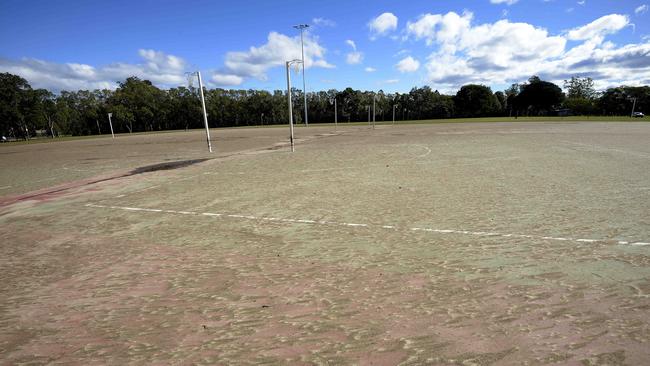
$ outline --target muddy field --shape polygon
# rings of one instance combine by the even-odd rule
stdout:
[[[297,129],[299,143],[294,154],[286,147],[286,129],[277,128],[213,130],[215,153],[208,154],[200,131],[0,147],[0,364],[316,364],[405,365],[438,364],[482,365],[499,364],[637,365],[650,363],[650,124],[644,123],[482,123],[368,127],[313,127]]]

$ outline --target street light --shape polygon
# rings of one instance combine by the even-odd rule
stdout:
[[[286,61],[286,67],[288,98],[289,119],[290,131],[290,137],[291,151],[295,152],[294,143],[293,118],[292,107],[291,79],[290,78],[290,66],[295,63],[301,63],[303,61],[296,59],[290,61]]]
[[[309,126],[308,125],[307,100],[306,95],[305,68],[303,34],[303,30],[310,26],[307,24],[299,24],[292,27],[300,30],[301,40],[301,56],[302,54],[301,60],[302,64],[303,84],[304,107],[305,119],[305,126]]]

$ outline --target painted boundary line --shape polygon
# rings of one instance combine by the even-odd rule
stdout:
[[[212,217],[220,217],[261,221],[322,225],[373,228],[388,230],[406,230],[416,232],[427,232],[441,234],[452,234],[489,237],[519,238],[569,242],[588,243],[602,243],[637,246],[650,246],[650,242],[636,242],[622,241],[610,239],[594,239],[559,237],[518,234],[507,234],[496,232],[443,229],[439,229],[416,227],[402,228],[392,225],[376,225],[370,224],[324,221],[301,219],[295,219],[271,217],[261,217],[249,215],[203,212],[184,211],[118,206],[112,206],[93,204],[86,204],[85,207],[127,211],[142,212],[161,213],[181,215],[190,215]]]

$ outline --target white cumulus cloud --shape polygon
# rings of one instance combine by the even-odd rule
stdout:
[[[118,81],[123,81],[128,77],[134,76],[150,81],[159,87],[173,87],[188,84],[185,76],[186,62],[180,57],[149,49],[141,49],[137,52],[142,59],[141,63],[132,64],[118,62],[96,67],[91,65],[79,63],[57,63],[31,58],[23,58],[19,60],[0,59],[0,71],[15,74],[25,78],[34,88],[44,88],[55,91],[66,90],[116,89]]]
[[[367,67],[366,66],[365,71],[370,73],[372,72],[375,72],[376,70],[375,68],[371,67]]]
[[[575,28],[569,31],[567,36],[569,40],[578,40],[601,39],[606,35],[618,32],[620,30],[629,24],[629,19],[627,16],[618,14],[611,14],[602,17],[586,25]]]
[[[242,84],[245,78],[235,75],[229,74],[213,73],[211,81],[218,86],[236,86]]]
[[[621,31],[630,23],[627,16],[616,14],[610,14],[560,34],[551,34],[548,30],[531,24],[503,19],[492,23],[476,24],[472,13],[467,12],[460,14],[450,12],[445,14],[424,14],[414,20],[408,22],[405,30],[406,38],[422,41],[432,50],[423,66],[426,70],[428,81],[441,90],[453,90],[467,83],[479,83],[489,85],[505,85],[515,82],[521,82],[534,75],[560,83],[571,76],[592,77],[598,87],[627,84],[631,85],[646,84],[650,81],[650,39],[645,39],[639,44],[616,45],[606,40],[607,36]],[[578,42],[569,46],[568,41]]]
[[[518,0],[491,0],[489,1],[493,4],[501,4],[512,5],[518,2]]]
[[[648,10],[648,6],[647,4],[643,4],[643,5],[637,7],[634,11],[636,15],[640,15],[646,13]]]
[[[446,14],[427,14],[421,15],[417,21],[413,22],[407,22],[406,30],[408,35],[415,37],[417,39],[424,39],[429,46],[435,42],[451,46],[455,44],[464,37],[466,33],[470,30],[470,24],[474,15],[470,12],[466,12],[461,15],[454,12],[450,12]]]
[[[409,56],[399,61],[396,65],[396,67],[399,71],[403,73],[414,72],[418,70],[420,66],[420,62],[412,57],[410,56]]]
[[[373,36],[379,36],[384,35],[388,33],[397,29],[398,22],[398,18],[394,14],[389,12],[386,12],[371,20],[368,24],[369,29],[370,29]]]
[[[291,37],[275,32],[270,32],[267,38],[267,42],[259,47],[251,46],[248,51],[233,51],[226,54],[224,65],[224,69],[217,72],[218,74],[229,75],[235,75],[244,78],[256,78],[260,80],[266,80],[268,70],[274,67],[283,66],[287,60],[301,59],[301,45],[300,36]],[[307,33],[304,38],[305,67],[308,68],[314,67],[329,68],[335,67],[325,60],[325,48],[318,43],[318,40]]]

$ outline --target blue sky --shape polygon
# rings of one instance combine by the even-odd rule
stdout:
[[[268,0],[216,1],[120,0],[54,1],[0,0],[0,72],[11,72],[25,77],[33,86],[57,90],[115,88],[117,82],[131,75],[149,79],[163,88],[187,84],[184,72],[199,69],[210,87],[283,89],[286,84],[282,61],[299,56],[299,34],[291,25],[306,22],[312,26],[305,35],[308,90],[342,89],[348,86],[359,89],[407,92],[413,86],[427,85],[452,94],[464,83],[482,83],[498,91],[513,82],[522,82],[535,73],[556,83],[573,75],[594,77],[599,88],[622,84],[650,84],[650,11],[645,1],[579,0],[369,1],[272,1]]]

